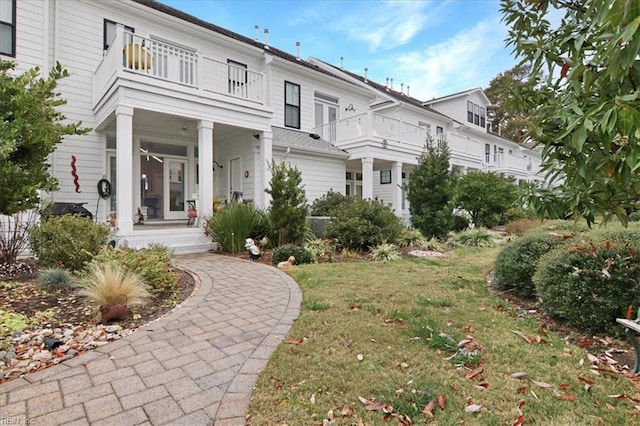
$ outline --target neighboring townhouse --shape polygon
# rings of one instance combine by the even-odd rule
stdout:
[[[300,169],[309,203],[331,190],[351,195],[384,200],[401,216],[408,217],[408,207],[401,185],[408,177],[429,137],[449,140],[452,167],[462,172],[472,169],[502,171],[523,180],[535,180],[540,155],[486,131],[483,124],[488,101],[480,89],[426,102],[318,60],[306,60],[269,45],[268,34],[247,38],[152,0],[114,0],[100,3],[92,0],[0,0],[0,57],[16,60],[19,72],[38,65],[44,72],[59,61],[72,75],[60,83],[59,92],[69,102],[61,109],[68,119],[94,129],[87,135],[66,137],[51,157],[51,170],[60,183],[60,190],[47,197],[55,202],[83,202],[101,223],[115,213],[117,240],[135,247],[158,242],[183,252],[206,250],[212,244],[198,227],[186,228],[187,208],[195,202],[201,219],[213,213],[214,201],[239,197],[267,208],[271,161],[285,161]],[[112,196],[104,201],[99,196],[98,182],[110,181]],[[146,214],[145,226],[136,226],[138,210]]]

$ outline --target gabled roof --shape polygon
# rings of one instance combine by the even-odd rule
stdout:
[[[297,130],[272,126],[273,136],[273,140],[272,144],[274,147],[289,148],[293,148],[308,152],[312,152],[329,156],[344,158],[350,157],[348,153],[336,147],[328,141],[321,138],[317,135]]]
[[[348,82],[347,80],[341,79],[335,75],[327,72],[319,67],[308,62],[303,59],[276,48],[270,45],[267,46],[263,41],[255,40],[198,18],[194,16],[154,0],[131,0],[136,3],[185,21],[211,31],[241,42],[255,47],[290,62],[295,63],[323,74]]]
[[[461,97],[466,97],[476,92],[480,92],[481,96],[487,105],[491,105],[491,102],[486,95],[484,91],[480,86],[476,88],[462,91],[456,93],[441,97],[432,99],[423,103],[426,106],[436,103],[442,102]]]

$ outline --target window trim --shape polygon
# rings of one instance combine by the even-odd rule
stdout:
[[[6,26],[10,28],[11,32],[11,52],[6,52],[0,51],[0,55],[12,57],[16,58],[16,41],[17,35],[16,22],[16,18],[17,0],[11,0],[12,11],[11,22],[4,21],[0,21],[0,26]]]
[[[390,169],[381,169],[380,172],[380,184],[382,185],[387,184],[391,184],[392,182],[392,170]]]
[[[103,49],[104,51],[108,50],[111,44],[111,40],[107,41],[107,26],[110,24],[116,26],[121,23],[104,18],[103,21]],[[129,26],[124,24],[121,24],[124,26],[124,30],[133,33],[135,33],[135,28]]]
[[[285,80],[284,89],[284,123],[285,127],[294,128],[300,129],[301,127],[300,118],[301,120],[301,89],[300,85],[289,81]],[[297,87],[298,91],[297,99],[298,105],[290,104],[287,101],[287,87]],[[287,116],[287,111],[290,109],[297,111],[297,123],[288,123]]]

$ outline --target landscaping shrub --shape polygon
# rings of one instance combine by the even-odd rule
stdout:
[[[465,217],[457,214],[452,216],[451,230],[454,232],[459,232],[463,231],[468,228],[469,224],[469,220]]]
[[[206,219],[205,226],[205,230],[212,238],[216,242],[221,246],[223,251],[229,253],[236,253],[245,250],[245,242],[246,238],[252,238],[265,235],[266,231],[266,217],[264,213],[250,204],[243,204],[231,203],[223,209],[215,213],[210,217]]]
[[[278,247],[274,248],[272,255],[272,260],[273,264],[277,264],[284,261],[287,261],[290,256],[294,256],[296,260],[294,264],[304,264],[313,263],[314,259],[312,253],[304,247],[298,246],[291,244],[286,244]]]
[[[508,234],[513,235],[521,236],[525,233],[530,230],[538,227],[543,224],[540,220],[536,219],[524,218],[508,222],[505,226],[505,230]]]
[[[95,256],[91,263],[91,267],[108,263],[116,264],[122,266],[125,272],[130,273],[134,273],[141,277],[150,293],[154,296],[168,299],[174,296],[177,282],[177,276],[171,264],[171,253],[166,247],[158,245],[152,245],[143,249],[134,249],[129,247],[123,246],[116,249],[108,248]]]
[[[94,255],[105,247],[110,231],[107,226],[100,224],[94,224],[92,220],[71,215],[66,215],[57,217],[52,217],[47,221],[42,223],[31,230],[30,241],[30,248],[43,266],[48,267],[59,267],[74,271],[82,269],[86,262],[90,262]]]
[[[580,220],[575,221],[573,220],[553,220],[551,221],[547,221],[532,229],[525,232],[525,236],[531,233],[547,232],[553,232],[564,235],[574,234],[574,235],[590,231],[590,229],[584,221]]]
[[[396,245],[388,243],[384,243],[370,248],[370,253],[373,260],[377,262],[382,262],[395,260],[400,258],[400,254]]]
[[[38,289],[50,292],[54,292],[58,290],[70,290],[73,286],[72,277],[70,273],[66,270],[58,268],[49,268],[40,272],[37,278],[36,283]]]
[[[624,243],[635,247],[640,246],[640,226],[634,223],[629,225],[626,228],[619,224],[610,224],[602,228],[596,228],[589,232],[587,236],[589,240],[595,243],[608,241]]]
[[[332,262],[334,257],[336,248],[335,245],[335,240],[326,238],[322,239],[315,239],[305,242],[304,248],[308,250],[313,256],[314,262],[317,262],[321,260],[325,261]]]
[[[0,215],[0,263],[14,264],[20,254],[28,248],[29,242],[29,236],[33,227],[35,226],[37,219],[37,213],[33,210],[18,213],[11,215]]]
[[[265,191],[271,195],[270,206],[268,210],[269,236],[272,245],[279,246],[288,243],[299,244],[303,242],[308,229],[306,218],[307,214],[307,202],[301,173],[296,167],[292,167],[284,162],[276,164],[273,160],[271,164],[272,176],[269,187]]]
[[[456,243],[471,247],[493,247],[496,243],[496,239],[494,234],[489,231],[485,228],[475,228],[463,231],[454,236],[454,240]]]
[[[401,234],[403,227],[399,218],[394,214],[392,210],[379,201],[371,200],[354,199],[350,202],[344,204],[334,212],[334,219],[327,226],[327,233],[329,237],[337,239],[340,246],[352,249],[364,249],[387,242],[395,242]]]
[[[398,245],[401,247],[409,247],[413,248],[420,247],[425,247],[427,244],[427,240],[419,230],[412,228],[405,228],[401,233],[398,239]]]
[[[498,254],[496,258],[494,272],[497,285],[501,290],[512,290],[514,294],[527,298],[534,298],[536,294],[535,286],[532,279],[535,272],[538,261],[542,255],[565,243],[564,237],[547,233],[537,233],[519,238],[505,246]]]
[[[337,192],[330,191],[318,199],[314,200],[311,206],[311,216],[332,216],[334,211],[339,208],[345,203],[347,203],[353,200],[353,197],[347,196]]]
[[[541,257],[533,279],[538,294],[546,311],[553,316],[564,320],[581,331],[591,333],[605,332],[611,335],[620,337],[624,336],[623,329],[615,321],[615,317],[624,317],[627,307],[632,304],[637,305],[640,295],[640,256],[626,244],[618,243],[598,245],[574,244],[558,248]]]

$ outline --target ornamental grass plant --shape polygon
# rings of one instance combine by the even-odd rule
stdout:
[[[81,281],[82,289],[80,294],[87,297],[91,300],[98,306],[110,306],[118,304],[131,305],[142,304],[149,294],[145,287],[145,283],[137,274],[125,271],[123,266],[113,263],[109,263],[97,264],[93,263],[87,267],[86,274]]]

